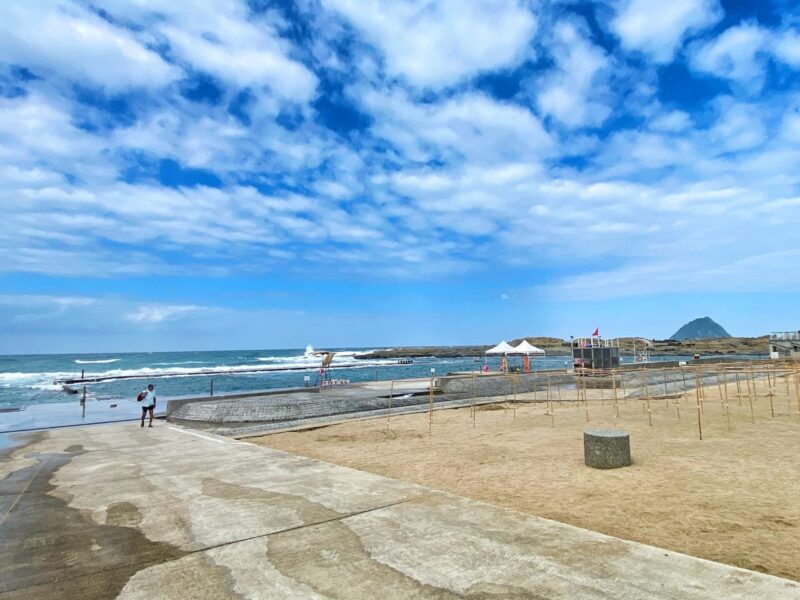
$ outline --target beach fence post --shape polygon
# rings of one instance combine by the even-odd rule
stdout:
[[[790,372],[785,370],[783,374],[786,388],[787,400],[787,415],[791,418],[791,404],[790,389],[789,380]]]
[[[700,388],[700,383],[696,376],[695,379],[696,404],[698,430],[699,438],[702,442],[703,437],[702,436],[701,413]]]
[[[682,382],[683,382],[682,393],[683,399],[684,397],[685,404],[688,403],[688,395],[686,377],[686,373],[685,368],[681,368]]]
[[[775,415],[774,410],[773,396],[774,396],[772,387],[770,387],[769,390],[768,394],[770,406],[770,410],[771,416],[773,419]],[[768,372],[767,375],[768,381],[770,377],[769,373]],[[772,384],[767,384],[770,385]]]
[[[604,379],[599,382],[600,391],[600,395],[601,407],[604,407],[604,380],[607,373],[604,369],[601,376]]]
[[[209,396],[212,396],[212,398],[214,394],[213,379],[210,379],[210,385]]]
[[[737,393],[738,403],[741,408],[742,405],[742,398],[740,381],[739,372],[737,369],[734,373]]]
[[[562,399],[560,383],[560,379],[558,375],[557,375],[555,380],[556,382],[556,387],[557,397],[559,405],[560,408],[562,404]]]
[[[388,403],[387,420],[387,428],[389,427],[392,407],[393,393],[394,381],[392,380],[390,384],[390,391]]]
[[[798,416],[800,416],[800,371],[795,370],[794,374],[795,384],[796,397],[797,401],[797,408]]]
[[[513,394],[513,421],[516,417],[517,395],[517,383],[518,375],[515,373],[512,378]]]
[[[429,436],[432,435],[432,419],[433,397],[433,390],[434,380],[435,368],[431,368],[430,370],[431,376],[430,374],[429,397]]]
[[[476,425],[476,376],[477,375],[473,374],[472,383],[472,397],[471,410],[472,414],[473,426],[474,428]]]

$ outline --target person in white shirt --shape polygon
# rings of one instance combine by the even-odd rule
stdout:
[[[149,410],[149,427],[153,426],[154,411],[156,404],[156,396],[154,386],[153,384],[149,384],[146,389],[139,396],[140,400],[142,403],[141,423],[140,427],[144,427],[144,422],[146,414]]]

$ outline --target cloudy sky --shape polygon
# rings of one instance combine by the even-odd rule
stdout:
[[[306,0],[286,1],[28,0],[0,3],[0,352],[99,351],[417,344],[478,343],[525,335],[586,335],[599,325],[602,334],[666,337],[689,319],[709,315],[739,336],[798,327],[800,224],[800,11],[792,0],[736,1],[698,0],[585,2],[520,0]]]

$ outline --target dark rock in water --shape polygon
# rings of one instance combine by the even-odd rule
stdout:
[[[674,340],[694,340],[709,339],[728,338],[732,337],[725,329],[714,321],[709,317],[702,317],[694,320],[684,325],[675,333],[670,338]]]

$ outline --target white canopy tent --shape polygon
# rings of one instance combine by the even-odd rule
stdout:
[[[502,341],[497,345],[484,353],[488,355],[491,354],[512,354],[515,352],[515,348],[506,342]]]
[[[523,340],[523,341],[513,348],[513,354],[539,354],[544,355],[546,351],[531,344],[527,340]]]

